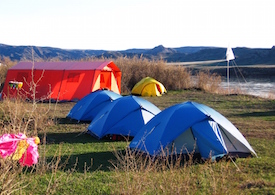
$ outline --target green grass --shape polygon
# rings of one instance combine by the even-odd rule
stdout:
[[[95,170],[99,169],[105,171],[109,171],[109,168],[111,165],[108,160],[115,158],[113,154],[114,148],[117,150],[122,150],[126,148],[126,143],[121,141],[122,142],[116,142],[105,140],[98,140],[94,138],[89,134],[69,133],[64,132],[62,133],[53,133],[47,134],[47,140],[49,140],[47,147],[47,157],[50,158],[54,156],[56,151],[60,148],[62,152],[62,156],[64,160],[69,158],[69,164],[67,167],[71,168],[77,160],[78,164],[76,168],[78,172],[83,172],[84,167],[84,163],[86,162],[86,166],[91,167],[91,170]]]
[[[206,163],[161,170],[154,169],[150,170],[140,170],[134,169],[127,171],[120,169],[116,171],[110,161],[116,161],[115,152],[124,151],[128,143],[124,141],[116,142],[108,140],[98,140],[85,133],[88,123],[79,123],[66,119],[66,115],[75,103],[63,103],[54,105],[55,124],[49,127],[39,134],[42,141],[46,132],[46,143],[39,145],[40,160],[46,159],[47,164],[53,164],[45,172],[41,171],[42,163],[37,166],[34,172],[30,171],[20,176],[30,184],[17,193],[26,194],[116,194],[120,193],[127,194],[177,194],[220,194],[275,194],[275,163],[274,159],[275,153],[275,101],[244,95],[218,95],[195,90],[186,90],[182,91],[171,91],[161,97],[145,97],[162,110],[172,105],[187,101],[195,101],[213,108],[225,116],[242,132],[258,155],[258,158],[236,159],[236,166],[231,162]],[[53,168],[58,165],[57,171]],[[38,104],[39,107],[45,104]]]

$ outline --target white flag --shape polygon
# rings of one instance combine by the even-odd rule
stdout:
[[[235,58],[233,51],[231,47],[228,47],[226,53],[226,60],[228,61],[236,59]]]

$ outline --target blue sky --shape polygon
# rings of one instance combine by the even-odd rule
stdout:
[[[197,46],[240,47],[263,48],[271,48],[275,43],[275,13],[274,9],[275,1],[271,0],[150,0],[32,0],[0,0],[0,19],[1,23],[0,36],[0,43],[11,45],[28,45],[56,47],[66,49],[90,49],[121,50],[133,48],[152,48],[161,44],[170,48],[186,46]]]

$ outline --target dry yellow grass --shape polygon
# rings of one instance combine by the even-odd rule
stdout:
[[[192,154],[189,154],[189,161],[180,156],[175,158],[164,156],[161,158],[153,158],[148,155],[141,154],[127,148],[124,152],[115,152],[117,161],[113,162],[114,168],[114,175],[113,177],[116,182],[110,184],[114,194],[184,194],[230,194],[241,193],[241,189],[237,188],[238,183],[228,182],[230,180],[234,180],[240,169],[239,167],[235,167],[230,161],[223,160],[219,162],[215,162],[207,161],[198,163],[198,162],[192,160]],[[247,180],[246,173],[239,176],[238,180]]]
[[[176,90],[189,89],[193,87],[193,84],[191,80],[191,74],[188,69],[181,66],[167,66],[165,62],[162,60],[151,61],[145,58],[140,58],[136,57],[130,58],[122,58],[122,57],[115,60],[114,61],[117,66],[121,69],[122,73],[122,93],[127,93],[129,94],[134,85],[142,79],[148,76],[153,78],[159,81],[165,86],[167,90]]]

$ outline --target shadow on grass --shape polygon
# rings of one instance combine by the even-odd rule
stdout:
[[[62,155],[61,164],[66,162],[69,157],[68,163],[65,166],[65,170],[72,169],[70,168],[75,168],[76,171],[80,173],[84,173],[86,169],[87,172],[99,170],[105,171],[109,171],[112,166],[112,165],[109,160],[113,161],[117,159],[116,158],[113,153],[114,152],[93,152],[89,153],[81,154],[66,156],[67,155],[63,156]]]
[[[110,142],[110,140],[99,140],[95,138],[88,133],[84,132],[69,132],[67,133],[48,133],[47,132],[46,139],[47,144],[51,144],[70,143],[70,144],[77,143],[81,143],[85,144],[86,143],[105,142]],[[39,136],[42,140],[43,135]]]
[[[74,119],[71,119],[67,117],[63,118],[57,118],[57,117],[53,119],[59,124],[88,124],[92,122],[90,121],[78,121]]]
[[[105,171],[110,171],[110,167],[113,167],[109,160],[113,161],[117,159],[112,151],[105,151],[103,152],[93,152],[78,154],[66,155],[62,155],[60,165],[65,165],[64,170],[68,170],[72,168],[75,168],[77,172],[83,173],[85,170],[90,171],[100,170]],[[81,144],[92,143],[97,143],[108,142],[113,143],[115,142],[107,138],[102,140],[97,139],[88,133],[86,132],[64,132],[60,133],[46,133],[46,145],[67,143],[72,144],[83,143]],[[78,122],[74,120],[71,120],[67,118],[58,118],[58,124],[77,124]],[[47,161],[51,161],[53,157],[48,157]],[[43,134],[39,135],[41,140],[43,140]]]
[[[115,158],[113,151],[105,151],[103,152],[91,152],[82,154],[64,155],[61,156],[61,160],[60,164],[62,165],[66,162],[65,169],[66,170],[73,168],[74,168],[75,164],[77,164],[75,168],[77,172],[83,173],[85,170],[90,171],[100,170],[105,171],[110,171],[109,168],[112,167],[111,163],[108,161],[112,160],[110,161],[116,160],[116,156]],[[114,141],[108,140],[99,140],[87,133],[76,132],[73,132],[69,133],[48,133],[46,139],[47,145],[55,144],[68,143],[72,144],[77,143],[95,143],[110,142],[114,143]],[[49,163],[51,161],[53,157],[49,157],[48,159]]]
[[[248,113],[238,114],[235,116],[250,117],[266,117],[275,116],[275,111],[268,111],[266,112],[256,112]]]

